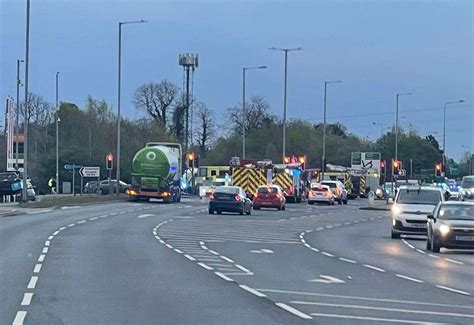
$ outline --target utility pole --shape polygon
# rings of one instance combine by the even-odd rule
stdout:
[[[26,13],[26,31],[25,62],[25,86],[24,109],[24,163],[23,180],[22,201],[27,203],[27,189],[28,185],[27,181],[28,177],[28,163],[28,139],[27,135],[28,131],[28,108],[29,104],[28,97],[28,84],[29,62],[29,40],[30,18],[30,0],[27,0]]]
[[[56,72],[56,119],[55,123],[56,129],[56,188],[55,190],[56,194],[59,194],[60,183],[59,180],[59,92],[58,94],[59,86],[59,72]]]
[[[16,93],[16,102],[15,123],[15,170],[18,171],[19,169],[18,157],[19,153],[19,115],[20,111],[19,94],[19,89],[22,84],[21,85],[20,74],[20,63],[25,62],[22,60],[18,59],[17,62],[17,72]]]
[[[295,48],[277,48],[273,47],[268,49],[273,50],[283,51],[285,54],[285,58],[284,79],[284,100],[283,107],[284,105],[283,120],[283,131],[282,152],[282,162],[284,162],[284,159],[286,155],[286,130],[287,108],[287,72],[288,56],[288,52],[294,51],[298,51],[303,50],[301,47]]]
[[[336,80],[334,81],[325,81],[324,84],[324,102],[323,123],[323,142],[322,155],[321,176],[321,180],[325,180],[324,179],[326,160],[326,129],[327,101],[327,85],[333,83],[342,83],[342,81],[340,80]]]

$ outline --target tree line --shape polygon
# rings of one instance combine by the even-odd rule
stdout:
[[[28,94],[28,147],[29,177],[41,190],[46,191],[48,179],[55,175],[56,145],[55,120],[59,117],[59,161],[61,181],[71,181],[72,171],[64,170],[63,165],[73,163],[86,166],[100,166],[102,179],[108,177],[105,167],[105,156],[111,152],[115,158],[117,117],[109,103],[87,96],[84,106],[80,108],[76,103],[61,102],[57,113],[53,105],[37,94]],[[194,126],[190,141],[193,146],[189,149],[199,154],[199,165],[227,165],[232,156],[241,156],[243,125],[246,129],[247,158],[270,159],[277,162],[281,161],[282,135],[283,124],[281,119],[271,113],[271,107],[263,97],[254,96],[245,104],[246,112],[244,116],[241,103],[226,110],[225,126],[218,135],[215,112],[203,102],[193,99],[191,105]],[[143,116],[135,119],[122,118],[121,173],[124,181],[131,182],[131,161],[135,153],[148,142],[185,142],[185,118],[186,108],[184,95],[180,88],[167,80],[157,83],[151,82],[142,85],[135,90],[132,101],[135,108]],[[374,142],[362,138],[348,131],[344,124],[327,124],[326,161],[333,164],[349,166],[352,151],[379,151],[388,162],[394,156],[395,139],[394,130],[387,132]],[[321,167],[323,124],[315,124],[299,119],[292,119],[287,124],[287,155],[308,155],[308,167]],[[416,130],[399,130],[399,158],[405,162],[413,159],[420,168],[432,169],[435,163],[441,161],[442,153],[434,136],[421,137]],[[0,136],[0,170],[6,170],[6,139],[5,133]],[[467,173],[469,157],[465,156],[461,162],[461,173]],[[20,121],[24,120],[23,108],[25,103],[20,103]]]

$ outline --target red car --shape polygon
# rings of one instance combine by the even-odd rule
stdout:
[[[285,210],[286,201],[283,193],[280,187],[275,185],[271,185],[267,186],[260,186],[254,196],[253,202],[253,206],[254,210],[258,210],[263,207],[266,208],[276,208],[279,210]]]

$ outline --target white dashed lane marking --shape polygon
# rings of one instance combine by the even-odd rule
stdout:
[[[33,298],[33,293],[25,293],[21,302],[21,305],[24,306],[29,306],[31,304],[32,296]]]
[[[38,279],[38,276],[32,276],[28,284],[27,289],[35,289]]]
[[[16,315],[12,324],[13,325],[21,325],[25,322],[24,321],[27,314],[27,312],[25,311],[18,311]]]
[[[42,265],[43,264],[36,264],[34,268],[33,273],[39,273],[41,271]]]
[[[276,303],[274,304],[281,308],[294,315],[304,319],[312,319],[312,317],[290,306],[284,303]]]
[[[246,285],[239,285],[239,287],[246,291],[255,295],[258,297],[266,297],[266,295]]]

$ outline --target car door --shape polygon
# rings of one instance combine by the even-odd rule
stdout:
[[[244,211],[250,211],[251,207],[252,204],[250,200],[247,196],[243,189],[240,189],[240,196],[242,197],[244,204]]]

